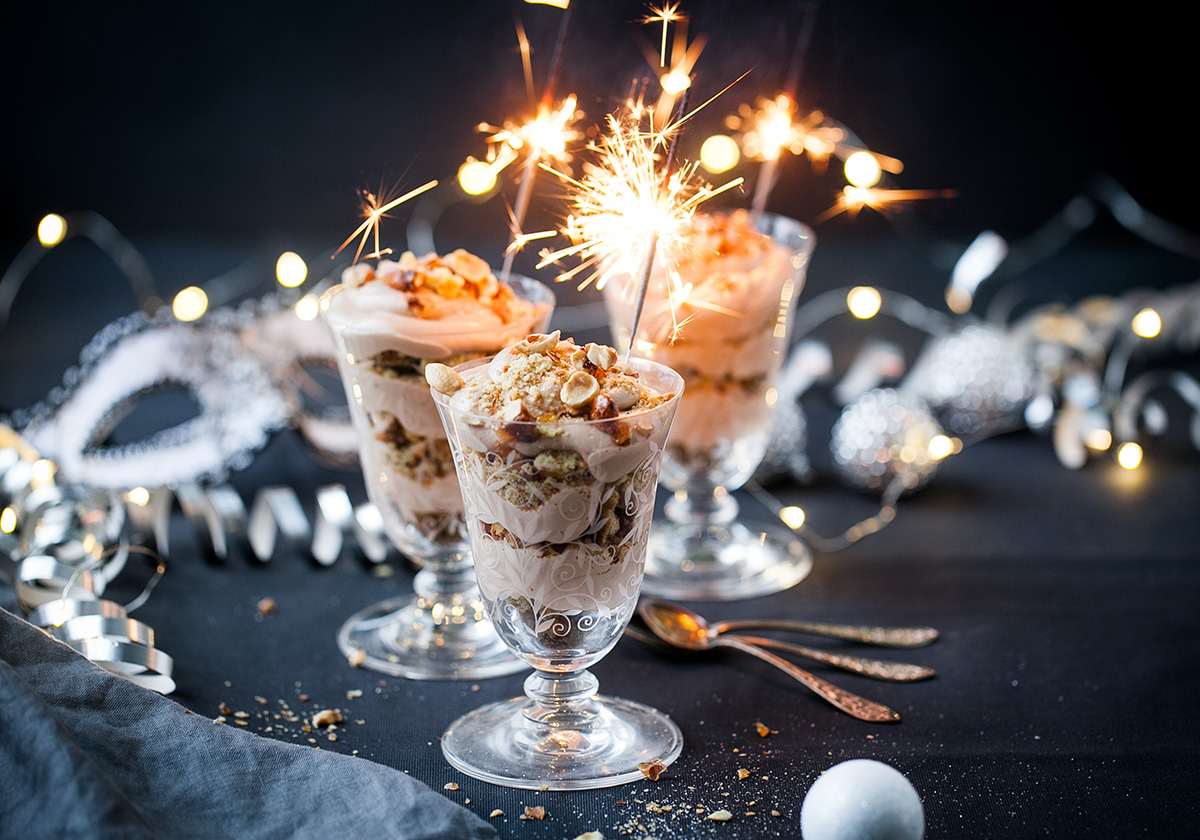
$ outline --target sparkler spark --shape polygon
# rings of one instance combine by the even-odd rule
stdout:
[[[368,259],[373,258],[377,259],[391,252],[391,249],[380,250],[379,235],[379,220],[385,216],[387,212],[400,204],[437,186],[438,180],[433,180],[397,198],[380,205],[376,195],[367,191],[362,191],[364,221],[342,244],[330,258],[336,258],[356,236],[363,235],[353,260],[356,264],[361,257],[363,249],[369,237],[373,234],[375,247],[374,252],[367,255]]]
[[[492,133],[487,139],[489,145],[488,156],[489,163],[506,160],[501,169],[523,153],[540,161],[546,158],[551,158],[560,163],[567,163],[572,155],[570,151],[571,144],[579,141],[583,135],[575,126],[583,114],[577,110],[577,97],[572,94],[563,101],[556,110],[544,104],[539,107],[536,115],[522,124],[507,120],[502,127],[481,122],[479,130]]]
[[[847,213],[853,218],[865,207],[869,207],[886,216],[905,203],[917,200],[936,198],[950,198],[957,195],[956,190],[905,190],[899,189],[865,188],[848,185],[843,190],[834,206],[814,220],[814,224],[825,221],[843,212]]]
[[[662,22],[662,30],[659,67],[666,67],[666,49],[668,30],[670,23],[686,20],[679,12],[680,2],[674,3],[664,3],[661,8],[650,7],[651,14],[642,19],[642,23],[647,25]]]

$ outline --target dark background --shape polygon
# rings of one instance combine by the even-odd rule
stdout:
[[[513,23],[519,13],[534,47],[534,80],[543,83],[561,12],[551,7],[496,0],[315,3],[268,2],[167,4],[147,2],[11,4],[4,13],[0,73],[7,154],[0,170],[0,255],[12,255],[46,211],[97,210],[129,236],[175,232],[260,238],[317,235],[334,248],[356,223],[357,189],[384,187],[401,191],[436,177],[448,182],[466,155],[483,156],[484,144],[474,125],[526,113],[527,100]],[[911,214],[941,233],[967,241],[985,227],[1014,237],[1034,229],[1100,171],[1115,176],[1147,209],[1193,228],[1196,164],[1188,160],[1190,108],[1187,31],[1179,4],[1138,4],[1119,14],[1081,3],[900,3],[828,0],[819,7],[798,98],[847,124],[870,147],[906,162],[895,187],[958,190],[957,200],[927,202]],[[764,0],[690,0],[690,33],[710,39],[695,70],[694,102],[704,100],[748,70],[750,74],[699,116],[680,147],[686,157],[741,103],[779,92],[799,29],[801,3]],[[650,69],[643,52],[657,50],[659,28],[639,25],[646,3],[580,0],[558,91],[576,91],[589,122],[601,120]],[[771,209],[809,221],[829,206],[841,180],[813,175],[806,161],[789,159]],[[480,207],[458,206],[443,216],[446,241],[504,227],[504,202],[493,200]],[[827,222],[827,233],[871,234],[878,219]],[[756,165],[738,170],[752,180]]]

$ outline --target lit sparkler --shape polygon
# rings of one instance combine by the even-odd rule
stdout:
[[[335,258],[361,233],[361,238],[354,259],[355,264],[362,256],[362,252],[369,237],[374,236],[374,252],[366,255],[368,259],[378,259],[387,254],[391,253],[391,249],[381,249],[379,239],[379,221],[393,208],[437,186],[437,180],[433,180],[399,197],[381,205],[374,194],[364,190],[362,194],[364,221],[342,244],[330,258]]]
[[[571,257],[580,260],[576,266],[558,275],[559,282],[584,277],[578,288],[593,284],[600,289],[613,277],[627,274],[642,278],[634,322],[635,329],[646,284],[657,253],[662,253],[664,264],[671,265],[673,253],[685,246],[687,230],[699,204],[742,183],[741,177],[715,188],[696,179],[696,163],[673,166],[670,143],[690,114],[660,129],[655,129],[652,117],[645,128],[649,109],[638,103],[630,103],[625,114],[608,116],[608,136],[588,148],[597,159],[585,165],[583,176],[577,179],[547,166],[542,166],[568,184],[573,212],[562,231],[572,243],[556,251],[543,251],[539,268]],[[686,293],[685,289],[668,287],[673,300]]]

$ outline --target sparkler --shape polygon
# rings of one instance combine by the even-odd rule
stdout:
[[[741,177],[715,188],[696,179],[696,163],[673,165],[672,142],[690,114],[662,128],[656,129],[649,109],[638,102],[631,102],[623,114],[608,115],[608,132],[604,139],[588,147],[597,160],[584,166],[584,174],[579,180],[553,168],[542,166],[568,184],[573,212],[562,231],[573,243],[559,250],[543,252],[538,268],[569,258],[578,258],[579,264],[557,276],[563,282],[585,275],[578,288],[593,284],[599,289],[615,276],[627,274],[641,278],[631,335],[635,334],[649,276],[657,254],[669,265],[672,252],[685,246],[687,230],[699,204],[742,183]],[[668,293],[676,298],[686,290],[669,287]]]
[[[687,19],[679,13],[679,2],[672,4],[666,3],[660,8],[650,7],[651,14],[642,19],[642,23],[647,24],[662,23],[662,30],[659,65],[661,67],[666,67],[666,48],[669,25],[674,22],[678,22]]]
[[[369,237],[374,234],[374,252],[367,255],[368,259],[373,258],[378,259],[387,254],[391,253],[391,249],[381,250],[379,239],[379,220],[385,216],[387,212],[400,204],[437,186],[437,180],[433,180],[397,198],[380,205],[376,195],[367,191],[362,192],[364,221],[342,244],[330,258],[336,258],[360,233],[362,237],[355,255],[355,264],[361,258],[363,249]]]

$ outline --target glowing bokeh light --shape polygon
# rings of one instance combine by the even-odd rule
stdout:
[[[145,487],[134,487],[125,494],[126,501],[140,507],[146,506],[150,500],[150,492]]]
[[[208,307],[208,298],[203,289],[195,286],[190,286],[178,291],[172,303],[172,312],[177,320],[186,322],[195,321],[204,315]]]
[[[298,318],[304,321],[312,321],[317,317],[320,311],[320,296],[313,294],[307,294],[300,298],[293,307],[293,311]]]
[[[61,242],[65,237],[67,230],[67,224],[64,218],[57,214],[52,213],[45,216],[39,223],[37,230],[37,236],[41,244],[46,248],[50,248]]]
[[[1101,452],[1110,449],[1113,441],[1112,434],[1108,429],[1100,428],[1095,428],[1088,431],[1085,436],[1084,443],[1090,450]]]
[[[280,255],[276,264],[276,277],[278,282],[285,287],[292,288],[300,286],[307,277],[308,270],[305,261],[296,252],[287,251]]]
[[[1125,442],[1117,449],[1117,458],[1119,465],[1128,470],[1133,470],[1139,467],[1143,458],[1143,451],[1141,446],[1134,442]]]
[[[932,437],[929,442],[928,447],[928,453],[931,458],[939,461],[960,450],[961,446],[959,441],[946,435],[940,434]]]
[[[736,166],[740,160],[740,151],[737,141],[727,135],[713,135],[706,139],[700,149],[700,162],[706,171],[715,174],[726,172]]]
[[[806,514],[799,506],[786,506],[779,510],[779,517],[787,527],[796,530],[804,526],[806,519]]]
[[[878,184],[882,176],[882,169],[875,156],[867,152],[859,151],[852,154],[845,160],[844,171],[847,181],[854,186],[861,188],[870,188]]]
[[[17,522],[17,513],[13,507],[9,506],[4,508],[0,515],[0,532],[10,534],[15,531]]]
[[[474,196],[484,195],[490,192],[496,187],[497,181],[496,172],[491,165],[473,158],[469,158],[459,168],[457,177],[459,185],[466,194]]]
[[[1131,326],[1135,334],[1143,338],[1153,338],[1160,334],[1162,326],[1161,318],[1155,310],[1147,307],[1138,312],[1132,320]]]
[[[877,289],[867,286],[853,287],[847,294],[847,306],[850,312],[857,318],[864,320],[872,318],[880,311],[882,304],[882,297]]]

